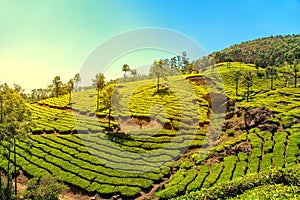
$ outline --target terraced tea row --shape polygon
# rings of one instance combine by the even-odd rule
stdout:
[[[164,189],[156,193],[156,196],[162,199],[168,199],[182,194],[186,191],[191,191],[198,190],[202,188],[208,188],[217,184],[224,183],[246,175],[246,174],[267,171],[274,168],[278,168],[292,166],[300,162],[300,151],[299,130],[294,130],[290,133],[284,132],[276,132],[273,134],[267,131],[261,131],[256,128],[250,130],[248,137],[251,147],[251,153],[249,154],[243,152],[239,152],[236,154],[228,155],[224,154],[224,158],[220,157],[220,161],[215,161],[209,165],[203,163],[200,165],[195,165],[185,170],[181,168],[164,188]],[[221,149],[232,149],[230,145],[231,141],[221,144],[222,147],[215,147],[211,152],[222,152]],[[245,135],[240,136],[247,142]],[[206,160],[210,160],[208,156]]]
[[[101,120],[94,117],[84,116],[85,115],[74,114],[69,111],[46,107],[36,105],[32,104],[29,104],[32,114],[32,118],[35,126],[32,129],[33,133],[40,133],[44,132],[49,133],[58,132],[61,134],[65,134],[73,132],[85,133],[90,132],[102,132],[106,128],[108,128],[108,120]],[[116,126],[118,124],[111,121],[112,126]]]
[[[76,136],[33,136],[25,140],[19,141],[16,148],[17,156],[17,163],[26,173],[37,177],[42,175],[51,174],[56,176],[61,180],[68,184],[75,185],[89,192],[96,192],[102,195],[114,194],[119,193],[123,196],[137,196],[142,189],[147,189],[155,182],[160,181],[163,176],[169,172],[170,168],[166,166],[160,169],[156,169],[151,171],[146,171],[152,169],[150,165],[166,158],[162,155],[143,162],[143,158],[140,154],[126,153],[123,151],[117,151],[118,148],[113,149],[106,148],[98,144],[91,147],[84,147],[87,141],[83,142]],[[139,166],[131,164],[135,163],[133,159],[139,160],[140,164]],[[89,144],[95,143],[95,137],[89,140]],[[11,154],[11,161],[14,159]],[[106,142],[103,140],[103,144]]]

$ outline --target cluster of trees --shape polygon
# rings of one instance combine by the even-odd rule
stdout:
[[[136,69],[130,69],[129,65],[128,64],[124,64],[122,67],[122,71],[124,72],[124,82],[127,82],[127,78],[128,80],[129,81],[133,81],[142,80],[146,77],[145,76],[138,73]],[[130,76],[128,76],[127,72],[130,72]]]
[[[149,71],[149,75],[148,78],[157,78],[157,92],[159,92],[160,80],[160,78],[165,78],[168,76],[172,76],[182,74],[189,74],[195,72],[197,73],[198,71],[193,64],[194,63],[190,63],[189,59],[186,52],[183,52],[181,56],[176,56],[170,59],[165,59],[155,60],[152,65]]]
[[[197,70],[193,68],[195,67],[190,62],[186,52],[183,52],[181,56],[180,55],[172,57],[171,59],[161,59],[153,62],[149,72],[149,76],[150,78],[154,78],[157,77],[158,72],[159,73],[163,76],[169,76],[176,75],[180,73],[188,74],[193,72]]]
[[[52,79],[52,84],[49,85],[48,88],[44,88],[34,89],[31,91],[31,93],[28,98],[32,101],[37,101],[51,97],[57,97],[60,95],[70,94],[70,102],[71,100],[71,94],[74,89],[77,91],[79,90],[79,89],[78,85],[81,80],[80,75],[78,72],[74,77],[75,78],[71,78],[67,83],[63,83],[61,80],[60,76],[55,76],[53,80]]]
[[[182,55],[175,56],[170,59],[162,59],[154,61],[149,71],[149,75],[147,75],[139,74],[136,69],[130,69],[129,65],[125,63],[122,67],[122,71],[124,72],[124,79],[123,77],[124,82],[141,80],[150,79],[158,77],[158,74],[160,74],[160,77],[172,76],[173,75],[182,74],[182,73],[186,74],[194,72],[197,72],[192,62],[191,64],[190,62],[186,52],[183,52]],[[127,73],[130,72],[130,74]]]
[[[214,61],[212,57],[210,56],[203,56],[203,57],[199,59],[194,61],[191,63],[192,67],[197,73],[200,72],[201,72],[208,68],[206,67],[212,66],[214,65]]]
[[[251,88],[253,84],[255,76],[256,77],[261,78],[264,76],[268,79],[270,80],[270,89],[273,90],[274,88],[274,80],[280,78],[279,73],[276,67],[272,66],[268,66],[265,71],[264,73],[258,71],[258,69],[255,74],[254,71],[248,70],[241,71],[239,70],[234,71],[233,76],[235,83],[235,92],[236,96],[239,96],[238,92],[239,82],[240,80],[246,87],[246,91],[247,89],[246,96],[247,102],[249,101],[250,91]],[[285,86],[288,87],[288,84],[291,76],[294,80],[294,88],[298,87],[297,86],[297,82],[299,69],[299,62],[295,62],[291,65],[290,66],[291,74],[284,74],[283,78],[284,78],[286,83]]]
[[[300,60],[300,34],[294,35],[295,34],[283,36],[281,35],[267,37],[241,43],[242,44],[237,44],[223,50],[215,52],[209,55],[216,63],[231,61],[238,62],[251,63],[255,64],[260,67],[266,68],[268,66],[281,66],[287,64],[292,64],[296,60]]]
[[[254,64],[258,67],[266,68],[269,66],[274,66],[293,65],[295,61],[300,60],[300,34],[296,34],[283,36],[281,35],[267,37],[245,42],[231,46],[223,50],[211,53],[210,55],[201,57],[200,59],[190,62],[186,52],[183,52],[182,55],[172,57],[174,58],[155,61],[152,65],[150,71],[149,76],[142,76],[135,80],[153,78],[157,77],[157,73],[159,70],[161,75],[169,76],[181,73],[186,74],[203,72],[207,67],[212,66],[216,63],[227,62],[237,62]],[[125,82],[128,77],[127,72],[131,71],[128,65],[124,63],[122,70],[124,73],[124,78]],[[140,75],[133,71],[131,75],[133,78]]]
[[[7,165],[5,171],[0,170],[0,200],[9,199],[25,199],[58,200],[58,196],[62,191],[67,190],[67,187],[61,183],[54,177],[42,177],[30,180],[27,188],[22,195],[17,195],[17,177],[19,173],[17,170],[16,147],[16,141],[25,137],[31,132],[30,126],[31,127],[35,125],[32,121],[30,109],[27,107],[24,92],[21,87],[16,85],[12,88],[6,84],[1,84],[0,89],[0,154],[8,159]]]

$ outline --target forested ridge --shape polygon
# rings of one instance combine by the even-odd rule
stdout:
[[[252,63],[257,65],[261,67],[274,66],[279,66],[293,63],[295,60],[300,59],[300,34],[293,34],[291,35],[281,35],[265,37],[248,41],[233,45],[223,50],[212,53],[210,56],[214,59],[215,63],[226,62],[230,62],[234,61],[237,62]]]

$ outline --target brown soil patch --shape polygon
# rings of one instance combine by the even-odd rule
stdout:
[[[93,197],[85,195],[77,194],[71,191],[69,191],[65,193],[60,195],[59,199],[62,200],[89,200],[93,199],[96,200],[96,199],[97,198]],[[97,200],[100,200],[99,199],[98,197]]]
[[[17,192],[20,193],[24,191],[27,187],[27,183],[29,179],[25,176],[21,170],[19,172],[19,176],[17,178]],[[14,184],[14,179],[13,182]]]
[[[134,118],[130,119],[128,119],[120,122],[121,131],[126,133],[133,130],[138,130],[145,129],[143,130],[156,129],[161,129],[163,128],[162,124],[161,124],[155,120],[152,120],[148,122],[143,120],[141,121],[142,125],[142,127],[139,120]]]
[[[216,86],[216,85],[211,79],[204,76],[199,75],[195,76],[189,77],[186,79],[192,82],[195,82],[197,86],[198,85],[209,85]]]

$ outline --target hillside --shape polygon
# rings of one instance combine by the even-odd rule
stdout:
[[[71,100],[68,94],[27,104],[31,111],[34,124],[31,128],[33,134],[16,142],[16,162],[18,169],[29,178],[51,175],[56,177],[65,184],[69,186],[71,191],[103,199],[167,199],[173,198],[186,199],[205,199],[248,198],[251,194],[253,198],[268,198],[272,195],[277,195],[281,198],[299,197],[300,127],[300,90],[297,77],[293,77],[292,72],[286,71],[277,71],[275,76],[270,76],[264,66],[258,67],[254,63],[259,52],[270,57],[268,53],[285,44],[289,46],[295,58],[299,58],[296,52],[300,35],[279,36],[260,39],[233,46],[222,51],[222,56],[216,54],[216,59],[232,55],[233,49],[241,49],[241,58],[249,58],[248,53],[254,55],[254,59],[246,62],[221,62],[206,68],[201,73],[173,76],[162,78],[159,91],[155,79],[127,82],[114,83],[114,92],[121,94],[112,98],[112,115],[105,104],[104,94],[100,94],[100,106],[96,112],[96,91],[92,89],[72,93]],[[8,144],[1,146],[1,156],[0,169],[7,172],[8,164],[14,162],[14,154],[9,155],[7,150]],[[281,67],[287,59],[280,53],[277,64]],[[239,61],[239,57],[234,56],[233,61]]]
[[[282,35],[266,37],[244,42],[240,44],[233,45],[223,50],[212,53],[210,56],[214,58],[216,63],[231,61],[238,62],[250,63],[255,64],[261,67],[274,66],[281,66],[286,64],[284,63],[293,63],[295,60],[300,59],[300,34],[293,35],[288,35],[282,36]]]

